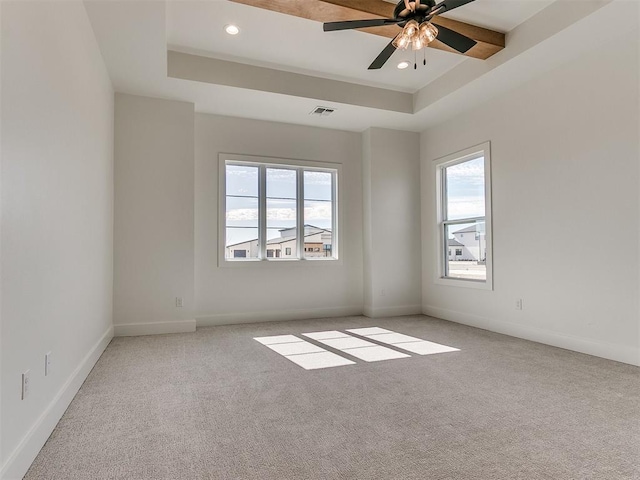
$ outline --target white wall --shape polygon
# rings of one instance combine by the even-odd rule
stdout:
[[[638,29],[613,40],[561,67],[487,102],[482,106],[421,134],[423,213],[423,307],[426,314],[639,365],[639,185],[639,67]],[[494,292],[434,284],[436,270],[435,185],[433,160],[490,139],[492,152]],[[629,245],[624,256],[614,254],[621,238]],[[524,310],[515,311],[515,299],[523,298]]]
[[[1,96],[2,158],[1,319],[1,445],[0,460],[3,478],[21,478],[112,336],[113,142],[113,91],[82,2],[9,2],[2,2],[2,60]],[[31,371],[31,393],[21,401],[21,372]],[[44,377],[44,354],[52,351],[52,375]]]
[[[114,326],[116,335],[163,333],[195,330],[194,271],[194,106],[190,103],[121,94],[117,94],[115,104],[115,182],[114,275]],[[183,297],[183,308],[176,307],[176,297]]]
[[[420,175],[420,136],[415,133],[376,128],[371,128],[363,133],[364,230],[365,234],[364,241],[365,264],[364,269],[364,314],[374,317],[421,313]]]
[[[2,60],[2,36],[0,32],[0,479],[2,476],[2,472],[4,463],[3,444],[1,431],[2,427],[2,393],[3,389],[2,374],[2,353],[1,349],[2,345],[2,290],[1,286],[3,277],[2,266],[2,195],[2,138],[3,131],[2,126],[2,116],[1,112],[2,104]],[[0,29],[2,25],[2,2],[0,2]]]
[[[210,325],[228,323],[358,314],[362,312],[362,198],[361,143],[359,134],[332,130],[202,114],[196,114],[195,175],[195,288],[197,325]],[[218,267],[218,153],[230,153],[338,163],[342,165],[342,176],[339,180],[339,214],[342,231],[339,262],[295,263],[281,263],[275,262],[227,267]]]

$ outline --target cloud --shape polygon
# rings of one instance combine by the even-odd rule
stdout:
[[[451,166],[446,169],[447,175],[447,183],[452,184],[457,187],[461,188],[479,186],[484,186],[484,157]]]
[[[469,217],[485,216],[485,205],[483,197],[473,196],[475,197],[459,197],[449,200],[447,207],[448,219],[457,219]]]
[[[319,202],[311,206],[305,207],[304,212],[305,222],[316,220],[326,220],[331,219],[332,209],[330,203],[323,203]],[[227,222],[238,222],[252,220],[258,221],[258,210],[249,208],[232,209],[227,211],[226,216]],[[269,208],[267,211],[267,220],[285,220],[296,221],[296,208],[284,208]]]
[[[226,214],[226,218],[228,222],[233,221],[258,220],[258,213],[257,209],[241,208],[236,209],[228,210]]]
[[[305,185],[320,185],[331,186],[332,178],[331,173],[325,172],[309,171],[305,171],[304,175],[304,179]]]

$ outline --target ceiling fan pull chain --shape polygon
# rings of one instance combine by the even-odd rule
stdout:
[[[423,60],[423,65],[427,66],[426,65],[426,46],[423,50],[424,55]]]
[[[417,68],[417,54],[415,50],[414,51],[414,70],[418,69]]]

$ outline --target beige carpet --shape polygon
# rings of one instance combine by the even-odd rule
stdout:
[[[361,317],[206,328],[195,333],[114,339],[103,355],[29,471],[26,479],[152,479],[275,479],[640,479],[640,368],[634,367],[421,316],[376,320]],[[353,358],[355,365],[307,371],[256,341],[252,337],[363,327],[377,326],[461,349],[454,352],[367,363]]]

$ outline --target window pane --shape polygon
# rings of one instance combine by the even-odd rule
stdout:
[[[334,258],[332,229],[333,213],[332,197],[333,185],[333,176],[330,172],[312,171],[304,171],[304,220],[305,228],[304,251],[305,258]]]
[[[332,235],[330,229],[323,229],[311,226],[305,226],[304,253],[305,258],[323,258],[332,256]]]
[[[446,182],[446,218],[450,220],[475,217],[481,217],[485,216],[485,190],[484,157],[474,159],[445,168]]]
[[[258,227],[258,199],[256,198],[239,197],[227,196],[226,201],[226,227]]]
[[[294,170],[273,168],[266,168],[266,194],[267,198],[274,198],[297,199],[296,175],[296,171]]]
[[[275,199],[267,198],[266,202],[267,206],[267,229],[277,231],[282,229],[285,236],[295,235],[295,231],[297,216],[296,200]],[[272,232],[268,235],[267,239],[271,238],[275,235],[281,236],[279,234]]]
[[[225,257],[229,259],[236,259],[257,258],[258,254],[258,167],[239,165],[226,165],[226,230]]]
[[[258,198],[258,167],[239,165],[226,165],[226,194],[234,196],[249,196]]]
[[[258,228],[232,228],[226,228],[226,241],[225,258],[231,259],[258,258]]]
[[[305,226],[310,226],[328,230],[331,231],[332,225],[332,201],[317,201],[305,200],[304,205],[304,220]]]
[[[486,280],[486,247],[485,222],[476,222],[474,223],[445,225],[445,236],[447,244],[448,255],[446,257],[446,277],[455,278],[475,280]]]
[[[297,213],[296,200],[288,200],[267,198],[267,250],[274,250],[273,255],[267,255],[268,258],[296,258],[297,218]],[[284,248],[291,248],[293,253],[289,255],[276,254],[276,249],[279,253]]]
[[[293,259],[298,258],[297,251],[297,239],[295,227],[285,230],[281,229],[268,229],[267,232],[267,250],[273,250],[273,257],[276,258]]]
[[[322,200],[331,201],[332,197],[332,175],[330,172],[310,171],[304,171],[304,196],[305,200]]]
[[[296,202],[297,196],[297,174],[295,170],[271,168],[267,168],[267,197],[266,201],[267,211],[267,258],[297,258],[296,240],[297,236],[297,206]],[[289,248],[293,253],[289,255],[282,255],[282,248]],[[268,250],[272,251],[270,256]]]
[[[304,204],[305,230],[304,248],[306,258],[333,257],[332,218],[332,205],[331,201],[315,201],[305,200]]]

